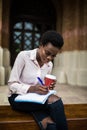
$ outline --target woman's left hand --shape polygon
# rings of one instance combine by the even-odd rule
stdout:
[[[49,87],[50,90],[53,90],[55,87],[56,81],[52,83],[51,83]]]

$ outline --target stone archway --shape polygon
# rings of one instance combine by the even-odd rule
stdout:
[[[30,0],[31,1],[26,0],[26,4],[24,0],[20,1],[16,0],[13,0],[11,3],[11,8],[10,12],[11,16],[10,23],[11,23],[10,30],[11,33],[10,38],[10,45],[11,59],[11,65],[13,65],[15,59],[18,53],[22,50],[27,50],[35,48],[39,45],[40,39],[42,33],[48,30],[54,29],[55,31],[56,17],[56,12],[52,2],[49,0],[43,0],[45,1],[37,0],[38,1]]]

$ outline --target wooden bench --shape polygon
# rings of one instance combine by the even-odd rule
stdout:
[[[40,130],[37,124],[31,114],[23,113],[24,112],[19,112],[12,110],[10,106],[0,106],[0,130]],[[65,111],[67,119],[68,125],[69,130],[87,130],[87,104],[71,104],[63,106],[65,107]]]
[[[65,111],[67,119],[68,125],[69,130],[87,130],[87,104],[67,104],[69,105],[65,105]]]

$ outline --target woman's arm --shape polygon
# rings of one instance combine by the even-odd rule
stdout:
[[[25,84],[20,80],[20,77],[22,73],[23,69],[25,65],[24,57],[24,53],[22,52],[20,52],[17,57],[15,61],[14,65],[12,69],[8,83],[9,88],[12,93],[21,94],[22,94],[26,93],[30,86],[31,85]]]

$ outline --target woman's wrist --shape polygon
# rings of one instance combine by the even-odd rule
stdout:
[[[35,86],[30,86],[27,92],[27,93],[31,93],[35,92]]]

